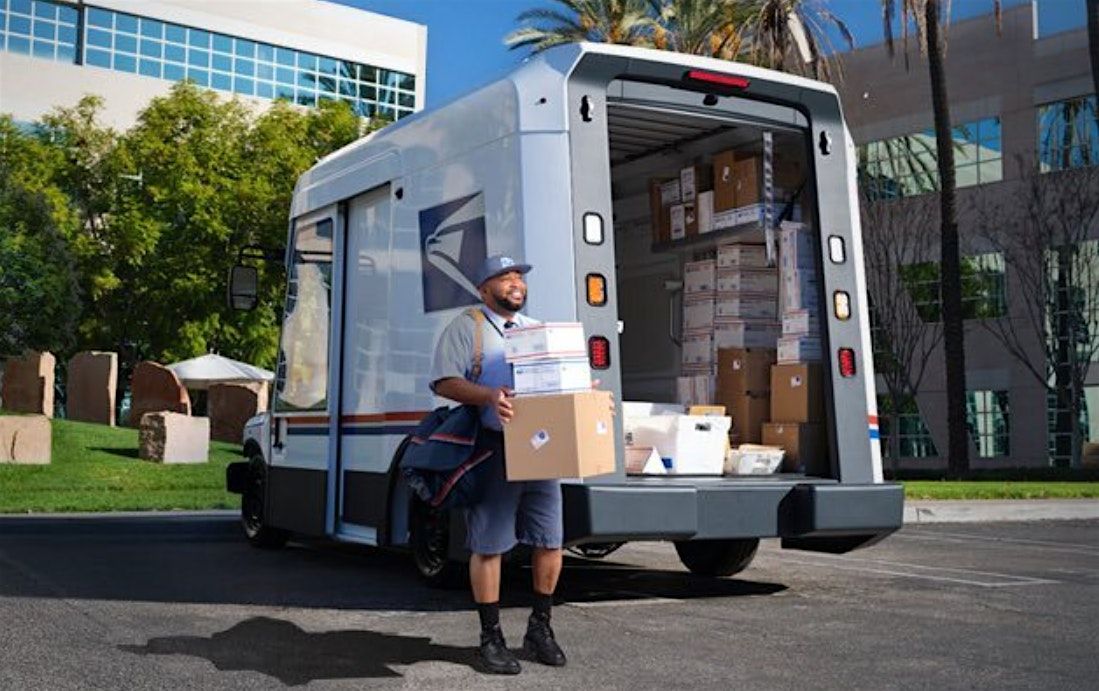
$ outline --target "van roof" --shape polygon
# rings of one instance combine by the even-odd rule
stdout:
[[[556,108],[542,109],[535,115],[529,102],[518,97],[538,90],[543,95],[561,93],[568,77],[585,56],[595,54],[729,74],[754,80],[781,83],[838,97],[833,85],[797,76],[746,64],[675,52],[613,44],[581,42],[557,46],[526,58],[513,70],[501,78],[473,90],[441,106],[417,112],[353,142],[322,158],[300,177],[295,188],[291,218],[318,208],[305,199],[309,189],[351,170],[360,170],[374,160],[428,140],[438,140],[440,131],[461,129],[462,137],[452,145],[470,148],[518,130],[565,131],[569,117],[562,102]]]

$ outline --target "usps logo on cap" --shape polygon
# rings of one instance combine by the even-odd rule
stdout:
[[[477,304],[481,301],[475,278],[487,258],[484,194],[478,192],[471,195],[420,211],[419,216],[423,298],[423,307],[426,313]]]
[[[501,267],[505,268],[514,266],[515,262],[508,257],[504,256],[499,259]]]

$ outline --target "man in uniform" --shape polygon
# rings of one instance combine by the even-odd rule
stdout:
[[[499,622],[499,596],[502,556],[520,542],[532,548],[534,604],[523,643],[523,651],[542,664],[562,666],[567,662],[550,626],[552,599],[562,566],[563,525],[561,492],[558,480],[506,482],[502,426],[514,415],[510,399],[513,383],[511,367],[505,360],[505,330],[539,323],[519,313],[526,303],[527,287],[523,276],[533,268],[500,254],[486,259],[477,279],[483,321],[464,311],[444,330],[435,349],[431,388],[439,395],[459,403],[480,406],[482,430],[478,446],[494,450],[484,477],[486,484],[484,499],[466,511],[471,586],[481,625],[479,656],[487,672],[513,675],[520,671],[519,661],[507,647]],[[471,380],[475,328],[481,328],[483,357],[480,378]]]

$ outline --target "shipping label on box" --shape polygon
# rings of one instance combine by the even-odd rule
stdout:
[[[724,320],[715,322],[713,329],[715,348],[768,348],[774,350],[781,335],[780,325],[776,322],[745,320]]]
[[[712,365],[714,357],[712,333],[700,333],[698,334],[684,334],[682,348],[682,365]]]
[[[720,245],[717,249],[717,269],[738,268],[767,268],[767,258],[765,245],[741,244]]]
[[[661,202],[663,206],[670,206],[682,202],[680,180],[677,178],[661,183],[660,187],[661,197]]]
[[[715,319],[752,319],[778,322],[778,300],[776,295],[740,294],[719,294],[715,306]]]
[[[670,218],[670,236],[672,240],[683,240],[686,236],[686,209],[684,204],[676,204],[671,206],[669,210]]]
[[[683,303],[683,327],[685,331],[713,331],[715,302],[711,296],[688,296]]]
[[[714,196],[713,191],[698,192],[697,199],[698,231],[700,235],[714,231],[713,222],[714,208],[713,210]]]
[[[616,468],[613,401],[609,392],[590,390],[569,394],[515,397],[512,402],[514,413],[512,420],[504,426],[505,464],[508,481],[572,478],[581,478],[612,473]]]
[[[511,363],[550,358],[550,359],[587,358],[587,348],[582,324],[578,322],[563,322],[546,323],[509,329],[505,333],[505,351],[506,361]]]
[[[778,294],[779,276],[777,270],[770,268],[755,269],[751,268],[720,269],[716,275],[717,292],[722,293],[739,293],[744,292],[766,294]]]
[[[697,187],[697,180],[696,169],[693,165],[680,170],[680,193],[681,201],[686,202],[692,202],[696,199]]]
[[[592,388],[590,367],[587,358],[551,360],[517,363],[513,365],[514,390],[517,395],[546,394],[587,390]]]
[[[713,294],[716,290],[716,277],[715,260],[688,262],[684,263],[684,293],[688,295],[703,294]]]
[[[778,339],[777,350],[777,361],[781,363],[816,362],[823,360],[822,339],[804,336],[785,336]]]
[[[762,393],[769,392],[771,385],[771,369],[776,360],[776,351],[772,348],[724,348],[718,347],[717,355],[718,386],[730,395],[741,395],[751,392]]]
[[[784,363],[780,362],[771,368],[771,422],[803,423],[823,421],[824,413],[824,397],[822,371],[820,363]]]

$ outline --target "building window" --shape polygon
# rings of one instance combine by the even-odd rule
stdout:
[[[415,108],[415,76],[244,39],[98,8],[87,8],[84,62],[89,65],[177,81],[187,78],[202,86],[242,95],[281,99],[307,106],[316,106],[317,99],[340,95],[360,114],[381,114],[393,120],[412,113]],[[75,10],[73,10],[73,50],[75,54]],[[0,0],[9,3],[32,2],[28,0]],[[34,4],[47,4],[34,0]]]
[[[915,399],[909,397],[904,400],[897,411],[897,441],[899,458],[929,458],[938,456],[935,445],[918,409]],[[882,454],[891,459],[893,446],[892,441],[894,432],[891,428],[894,414],[891,395],[878,396],[878,409]]]
[[[76,63],[76,41],[78,18],[78,11],[73,7],[43,0],[0,0],[0,49],[44,59]]]
[[[1096,95],[1090,95],[1070,99],[1040,106],[1038,110],[1038,141],[1040,170],[1044,172],[1099,165],[1099,118]]]
[[[917,195],[938,190],[940,186],[936,138],[933,128],[921,132],[872,142],[859,147],[860,183],[872,198],[895,198]],[[953,144],[957,188],[1002,181],[1002,129],[999,117],[992,117],[958,125],[953,128]]]
[[[986,319],[1003,317],[1006,313],[1005,269],[1003,256],[1000,252],[961,257],[962,313],[964,319]],[[936,322],[941,320],[940,283],[939,262],[925,262],[901,267],[901,277],[911,296],[916,309],[925,322]]]
[[[967,424],[971,437],[976,445],[979,457],[988,458],[1008,456],[1010,452],[1009,441],[1009,426],[1010,421],[1008,391],[969,391],[967,395]]]

